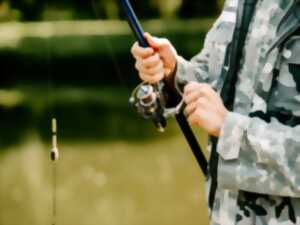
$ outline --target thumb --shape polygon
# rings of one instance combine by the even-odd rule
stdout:
[[[159,38],[157,38],[153,37],[150,33],[145,33],[144,36],[145,37],[147,41],[150,46],[151,47],[156,50],[157,48],[158,50],[161,46],[161,42]]]

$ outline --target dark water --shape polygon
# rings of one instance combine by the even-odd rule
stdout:
[[[1,135],[0,174],[0,225],[49,225],[53,222],[52,207],[54,195],[57,200],[56,225],[151,225],[155,224],[174,225],[188,224],[193,225],[207,225],[207,211],[204,198],[204,179],[185,141],[173,121],[165,134],[158,134],[152,124],[141,119],[137,115],[127,104],[128,92],[119,88],[111,87],[100,87],[91,89],[65,88],[56,89],[49,92],[44,88],[23,87],[0,92],[0,98],[2,105],[0,112]],[[50,126],[52,115],[58,119],[58,144],[60,152],[60,160],[56,163],[57,175],[56,195],[53,194],[53,165],[50,160],[51,138]],[[203,145],[206,139],[201,131],[198,136]]]
[[[53,117],[57,118],[59,125],[59,138],[65,141],[77,142],[78,141],[103,141],[124,140],[136,142],[140,142],[161,137],[156,131],[151,121],[144,121],[128,103],[130,93],[127,89],[118,87],[76,88],[60,88],[54,89],[25,87],[13,89],[6,92],[8,96],[18,93],[22,96],[21,100],[12,106],[5,102],[0,108],[0,123],[2,128],[0,131],[0,145],[4,149],[21,141],[28,134],[34,130],[46,143],[51,139],[51,120]],[[170,128],[165,136],[173,135],[174,121],[170,123]]]

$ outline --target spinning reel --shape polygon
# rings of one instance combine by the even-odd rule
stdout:
[[[167,96],[165,95],[163,90],[165,85],[163,82],[153,85],[144,82],[135,88],[135,90],[133,91],[129,101],[131,105],[135,106],[140,115],[145,119],[153,121],[156,127],[160,132],[164,132],[167,124],[166,119],[172,117],[179,113],[183,105],[182,101],[176,108],[167,108],[166,106]]]

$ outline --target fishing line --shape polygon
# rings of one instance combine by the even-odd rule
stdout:
[[[57,213],[58,213],[57,209],[58,205],[57,200],[57,182],[58,170],[57,166],[59,158],[59,152],[57,144],[57,120],[55,117],[54,106],[54,102],[55,98],[53,90],[54,90],[53,80],[52,63],[52,44],[51,46],[52,37],[48,37],[46,44],[46,49],[47,71],[47,90],[48,94],[47,94],[49,110],[52,119],[51,122],[52,146],[51,150],[52,172],[52,198],[51,196],[52,202],[52,218],[51,225],[57,225]],[[130,89],[122,74],[121,68],[115,54],[113,46],[110,39],[108,35],[104,35],[103,39],[104,39],[107,52],[113,64],[114,69],[117,77],[121,84],[125,87],[128,92],[130,92]],[[98,13],[95,0],[91,0],[91,6],[96,18],[100,18],[99,13]],[[46,3],[47,8],[48,3]]]
[[[53,184],[52,188],[52,225],[56,225],[57,219],[57,164],[59,157],[59,152],[57,144],[57,121],[54,117],[52,120],[52,140],[51,159],[53,164],[52,169],[52,180]]]
[[[46,132],[52,135],[52,143],[50,156],[51,160],[52,174],[52,179],[51,184],[52,182],[51,205],[51,225],[56,225],[57,223],[57,176],[58,172],[57,165],[58,159],[57,136],[57,120],[55,119],[54,104],[55,98],[53,89],[54,90],[52,64],[52,36],[48,36],[46,42],[45,41],[46,50],[46,54],[47,76],[47,105],[48,113],[50,114],[51,122],[51,132]],[[46,7],[49,7],[48,3],[46,3]]]
[[[122,84],[130,94],[131,90],[129,86],[125,80],[122,72],[120,68],[121,68],[114,51],[113,44],[112,44],[108,34],[106,35],[104,35],[103,40],[104,38],[105,45],[109,56],[113,64],[114,69],[116,73],[116,75],[121,84]],[[99,19],[100,17],[99,13],[97,10],[97,6],[95,0],[91,0],[91,4],[93,12],[96,17],[96,19]]]

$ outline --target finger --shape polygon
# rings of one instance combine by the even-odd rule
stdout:
[[[136,71],[137,69],[140,73],[144,73],[145,71],[145,70],[142,65],[141,62],[141,60],[137,60],[135,64]]]
[[[160,45],[159,40],[158,38],[154,38],[151,34],[146,32],[145,34],[144,32],[144,36],[151,47],[155,49],[158,49]]]
[[[159,54],[156,53],[156,54],[145,59],[141,62],[144,67],[147,68],[155,67],[159,64],[162,64],[162,60],[160,58]]]
[[[199,92],[201,97],[204,96],[211,99],[216,93],[211,87],[211,86],[205,83],[190,82],[185,88],[184,92],[184,96],[188,97],[187,96],[194,92]]]
[[[205,83],[201,83],[193,81],[191,82],[190,82],[186,85],[184,90],[186,91],[184,92],[188,92],[187,93],[196,89],[201,89],[199,88],[206,90],[204,91],[213,90],[209,84]]]
[[[164,38],[160,38],[154,37],[150,34],[149,33],[145,33],[144,36],[147,40],[147,41],[152,48],[157,49],[155,50],[161,49],[167,46],[171,45],[168,39]]]
[[[187,118],[188,117],[197,109],[197,102],[193,102],[189,104],[185,107],[185,108],[184,112]]]
[[[204,96],[201,89],[197,89],[188,93],[185,93],[183,97],[184,101],[187,105],[193,102],[198,100],[199,98]]]
[[[188,116],[188,123],[191,125],[196,125],[198,120],[198,114],[196,112],[198,111],[195,111],[195,112]]]
[[[164,73],[164,69],[163,64],[160,60],[156,65],[154,65],[151,67],[146,67],[141,61],[137,61],[135,66],[137,70],[141,73],[148,74],[150,76],[154,76],[158,73]]]
[[[163,80],[164,77],[164,73],[160,73],[156,74],[153,76],[152,76],[148,74],[143,73],[139,73],[140,78],[144,81],[149,82],[147,83],[153,84],[157,83],[162,80]]]
[[[147,73],[150,75],[153,75],[154,76],[159,73],[160,74],[164,74],[164,67],[162,62],[159,62],[156,66],[151,68],[147,69]]]
[[[196,82],[192,81],[194,82],[189,82],[184,88],[184,94],[187,94],[195,90],[199,89],[200,85],[200,83]]]
[[[137,59],[142,58],[146,58],[154,54],[154,52],[153,48],[146,48],[140,47],[138,43],[136,42],[133,46],[131,50],[132,55]]]
[[[200,125],[201,123],[202,118],[201,117],[203,112],[199,109],[195,110],[188,118],[188,120],[189,124],[194,125]]]

